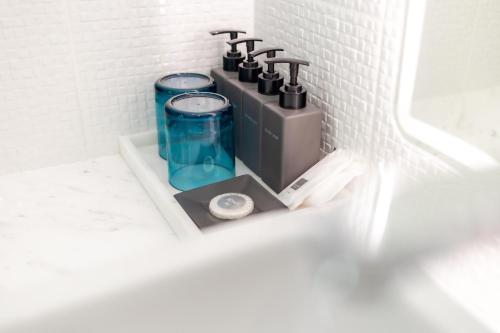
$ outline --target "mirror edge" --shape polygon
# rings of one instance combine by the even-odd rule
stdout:
[[[411,1],[406,0],[406,17],[404,28],[399,76],[397,86],[395,112],[395,121],[400,132],[408,141],[420,148],[432,154],[458,171],[473,171],[499,169],[500,165],[498,161],[476,147],[460,139],[434,127],[412,116],[411,111],[420,51],[426,9],[428,0]]]

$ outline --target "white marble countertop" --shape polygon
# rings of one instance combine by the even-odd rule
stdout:
[[[58,283],[65,279],[70,279],[78,274],[96,270],[122,260],[139,252],[160,251],[169,247],[177,239],[148,196],[120,156],[110,156],[77,163],[0,176],[0,295],[9,295]]]
[[[70,285],[69,289],[83,277],[94,275],[97,281],[103,281],[104,287],[100,288],[98,283],[79,286],[78,290],[65,298],[83,297],[91,290],[103,292],[120,283],[126,277],[128,283],[135,278],[140,281],[142,275],[157,270],[161,272],[172,263],[181,261],[177,238],[120,156],[110,156],[72,164],[7,175],[0,177],[0,299],[11,307],[13,298],[18,298],[23,307],[11,311],[4,321],[22,318],[32,301],[27,295],[43,292],[48,298],[38,297],[43,300],[43,309],[49,301],[64,304],[65,297],[50,293],[61,285]],[[498,308],[498,269],[494,264],[498,258],[498,239],[465,252],[456,253],[426,265],[426,270],[431,277],[450,297],[494,331],[500,327],[494,310]],[[129,267],[127,261],[134,263],[135,267]]]

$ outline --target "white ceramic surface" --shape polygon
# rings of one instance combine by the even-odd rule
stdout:
[[[182,239],[196,238],[200,236],[201,232],[173,196],[180,192],[168,183],[168,166],[166,161],[159,157],[155,130],[128,136],[123,136],[119,138],[120,152],[122,156],[150,196],[152,200],[156,205],[177,236]],[[258,177],[238,159],[236,159],[236,176],[248,174],[255,178],[259,183],[271,193],[276,196],[276,194]]]

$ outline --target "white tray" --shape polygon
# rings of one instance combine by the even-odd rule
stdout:
[[[158,150],[156,131],[152,131],[143,133],[119,137],[119,142],[120,152],[123,158],[129,166],[145,189],[165,219],[177,236],[181,239],[196,237],[201,235],[201,231],[189,217],[175,199],[173,195],[180,192],[171,186],[168,182],[168,169],[166,161],[159,157]],[[240,160],[236,159],[236,174],[239,175],[249,174],[253,177],[271,193],[276,196],[274,192],[258,177],[241,162]]]

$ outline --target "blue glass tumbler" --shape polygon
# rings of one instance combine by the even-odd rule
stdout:
[[[176,73],[165,76],[155,82],[156,116],[159,154],[163,159],[167,159],[166,128],[165,114],[164,111],[165,103],[172,97],[176,95],[191,91],[215,92],[215,84],[213,79],[206,75],[195,73]]]
[[[235,164],[233,130],[233,110],[227,98],[219,94],[204,92],[190,92],[173,97],[165,104],[165,109],[167,124],[167,135],[168,167],[169,183],[175,188],[183,191],[192,189],[231,178],[235,176]]]

